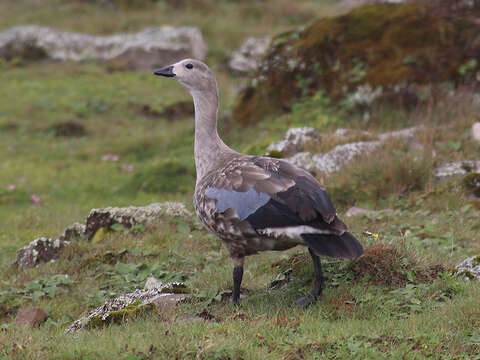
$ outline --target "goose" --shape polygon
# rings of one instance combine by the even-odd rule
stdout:
[[[307,295],[297,299],[297,306],[306,307],[316,302],[325,287],[326,279],[323,275],[320,256],[339,258],[356,258],[363,254],[362,244],[348,231],[347,226],[338,218],[335,208],[324,188],[310,173],[281,159],[242,154],[228,147],[219,136],[217,130],[217,118],[219,103],[217,83],[213,73],[205,63],[192,59],[185,59],[155,71],[155,75],[172,78],[188,89],[193,98],[195,114],[194,156],[196,168],[196,182],[193,202],[196,213],[203,225],[220,239],[227,248],[233,263],[233,278],[232,301],[237,306],[239,302],[245,257],[267,250],[285,250],[299,245],[307,247],[312,259],[314,271],[313,290]]]

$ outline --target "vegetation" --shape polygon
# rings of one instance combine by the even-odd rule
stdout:
[[[333,101],[348,109],[358,107],[363,108],[371,105],[378,100],[388,101],[403,108],[415,106],[419,102],[433,101],[442,93],[448,92],[453,88],[476,83],[480,52],[469,45],[477,38],[480,27],[467,16],[454,16],[440,12],[432,2],[399,4],[372,4],[357,8],[345,15],[332,18],[322,18],[304,29],[287,32],[276,37],[256,76],[243,91],[232,112],[233,120],[245,124],[261,120],[266,114],[279,113],[291,110],[292,104],[296,103],[300,97],[321,91]]]
[[[168,116],[171,105],[190,98],[177,83],[140,72],[113,71],[109,66],[90,63],[36,63],[14,60],[0,62],[0,359],[352,359],[479,359],[480,350],[480,284],[452,276],[451,269],[463,258],[480,253],[479,222],[480,212],[468,198],[478,190],[478,175],[438,182],[431,173],[441,162],[480,159],[480,145],[471,139],[470,129],[480,113],[471,92],[460,92],[408,110],[379,107],[368,116],[331,107],[329,92],[304,93],[295,102],[290,113],[280,116],[264,116],[263,121],[246,128],[231,121],[227,116],[235,98],[233,90],[239,81],[224,66],[228,54],[245,36],[280,33],[332,11],[319,1],[200,1],[201,5],[191,5],[186,1],[132,1],[8,0],[0,2],[0,13],[10,14],[0,18],[0,30],[22,23],[35,23],[83,32],[106,33],[135,30],[160,23],[199,25],[211,49],[208,61],[218,75],[221,97],[221,134],[236,150],[262,154],[271,142],[279,140],[290,126],[316,126],[325,139],[316,151],[327,151],[340,143],[332,134],[339,127],[370,131],[370,135],[358,135],[354,140],[369,140],[384,131],[422,124],[414,150],[401,140],[390,140],[383,150],[323,180],[342,217],[349,205],[393,211],[344,219],[368,251],[359,261],[323,259],[328,285],[317,305],[305,310],[293,307],[296,297],[310,290],[313,270],[305,249],[297,248],[281,253],[266,253],[247,258],[240,309],[229,304],[232,265],[225,248],[194,219],[166,217],[155,229],[114,227],[98,239],[73,241],[56,261],[20,271],[12,264],[17,250],[39,236],[57,237],[67,225],[84,219],[93,207],[140,205],[169,200],[182,201],[190,206],[194,184],[193,145],[193,122],[190,115]],[[171,311],[131,308],[112,319],[110,324],[70,335],[64,329],[83,314],[110,298],[143,286],[150,273],[163,281],[185,281],[194,297]],[[20,307],[41,306],[50,318],[36,329],[14,327],[13,318]]]

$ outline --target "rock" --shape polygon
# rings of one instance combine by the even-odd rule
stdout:
[[[321,18],[310,25],[278,35],[272,41],[256,72],[252,76],[248,84],[240,93],[232,109],[232,120],[237,123],[248,124],[260,121],[266,117],[291,111],[293,105],[308,94],[322,93],[327,95],[332,105],[362,110],[367,114],[372,104],[385,104],[398,109],[411,108],[428,101],[423,95],[426,89],[441,89],[446,82],[475,85],[475,67],[468,60],[480,58],[480,46],[471,46],[479,41],[480,25],[471,11],[453,16],[437,1],[417,1],[403,4],[370,4],[359,7],[346,14]],[[459,64],[450,67],[443,64]]]
[[[160,287],[156,287],[148,290],[144,289],[142,290],[138,289],[132,292],[107,301],[105,304],[89,312],[81,318],[72,323],[66,330],[67,333],[81,330],[85,328],[97,328],[112,323],[122,322],[130,318],[133,318],[143,313],[149,312],[159,308],[163,310],[167,307],[173,306],[191,296],[187,293],[187,289],[183,283],[167,283]],[[176,293],[171,292],[173,288],[176,289]],[[179,293],[180,289],[184,293]]]
[[[480,122],[477,122],[473,124],[472,129],[472,138],[477,141],[480,142]]]
[[[147,290],[158,288],[162,288],[164,285],[161,281],[152,276],[148,277],[145,284],[144,289]]]
[[[15,325],[33,327],[38,326],[44,322],[49,316],[39,307],[26,307],[28,308],[23,308],[19,310],[15,318],[14,323]]]
[[[57,239],[42,237],[34,240],[26,246],[18,250],[16,259],[16,263],[19,268],[34,267],[43,262],[46,262],[57,259],[62,251],[70,242]]]
[[[389,209],[377,210],[379,211],[364,209],[356,207],[350,207],[345,214],[345,217],[348,217],[360,215],[374,215],[379,214],[385,212],[393,212],[393,209]]]
[[[385,141],[390,138],[396,138],[409,139],[414,138],[416,131],[423,127],[421,126],[417,127],[417,126],[413,127],[412,127],[399,130],[395,131],[388,132],[380,134],[378,137],[381,141]]]
[[[155,67],[167,65],[187,57],[192,57],[204,61],[207,51],[207,47],[199,30],[194,27],[174,27],[168,26],[152,27],[138,33],[124,34],[119,34],[108,36],[94,36],[55,30],[47,27],[30,25],[15,27],[0,33],[0,57],[8,59],[19,57],[35,60],[46,58],[63,61],[74,61],[93,60],[104,62],[113,60],[123,64],[126,69],[146,69],[150,70]]]
[[[249,37],[243,42],[238,50],[234,51],[229,62],[229,66],[232,70],[240,72],[248,72],[253,71],[257,69],[260,63],[268,48],[268,46],[271,41],[271,37]]]
[[[480,255],[476,255],[468,258],[461,262],[455,267],[457,276],[465,276],[470,279],[475,279],[480,280]]]
[[[86,232],[89,236],[93,236],[98,229],[103,228],[108,228],[114,224],[120,224],[128,228],[132,227],[133,225],[140,224],[148,226],[158,222],[164,216],[180,216],[191,217],[192,213],[187,209],[183,203],[175,202],[167,202],[163,203],[153,203],[147,206],[137,207],[133,206],[120,208],[114,207],[101,208],[97,209],[92,209],[86,220]]]
[[[67,241],[78,240],[83,238],[86,237],[86,226],[77,222],[70,225],[65,229],[63,234],[58,238],[63,241]]]
[[[461,175],[462,176],[472,172],[480,172],[480,161],[460,161],[458,162],[450,162],[444,163],[437,167],[434,172],[434,176],[439,180],[445,179],[453,176],[457,176]]]
[[[346,144],[337,146],[332,150],[324,154],[314,154],[303,152],[299,153],[287,159],[292,163],[306,170],[318,175],[328,175],[338,171],[345,165],[351,162],[360,155],[367,155],[383,147],[383,142],[379,141],[373,141],[369,142],[359,142]]]
[[[292,128],[288,130],[285,136],[285,139],[278,142],[272,143],[267,149],[267,154],[271,154],[280,153],[284,157],[289,157],[294,155],[299,152],[304,150],[305,145],[309,143],[317,143],[321,140],[321,136],[317,130],[313,128],[309,127],[304,127],[300,128]]]

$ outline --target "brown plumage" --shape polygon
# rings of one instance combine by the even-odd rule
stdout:
[[[219,237],[226,246],[232,258],[234,266],[233,278],[234,282],[232,301],[238,303],[243,272],[244,257],[266,250],[284,250],[298,245],[307,246],[313,259],[315,273],[314,286],[310,295],[300,298],[296,303],[302,306],[311,305],[321,293],[324,287],[325,279],[322,274],[319,256],[323,255],[332,257],[353,258],[360,256],[363,252],[361,244],[348,231],[347,227],[337,216],[336,211],[328,195],[316,179],[307,172],[283,160],[241,154],[229,148],[219,137],[217,131],[218,94],[214,75],[204,63],[190,59],[186,59],[156,72],[154,74],[172,77],[177,80],[189,90],[194,100],[195,110],[195,159],[197,174],[194,201],[196,213],[206,228]]]

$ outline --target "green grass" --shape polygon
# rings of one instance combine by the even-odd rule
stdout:
[[[235,308],[227,301],[217,301],[231,286],[231,262],[225,248],[193,219],[164,219],[156,228],[138,232],[111,232],[97,244],[85,240],[72,243],[57,261],[21,271],[12,266],[17,249],[40,236],[57,237],[68,224],[84,220],[92,207],[139,205],[168,200],[183,201],[190,207],[194,184],[193,141],[194,122],[189,117],[175,121],[143,115],[139,110],[144,104],[159,112],[171,104],[190,98],[179,84],[141,72],[114,72],[106,66],[84,63],[0,63],[0,315],[0,359],[165,359],[180,358],[219,359],[474,359],[480,353],[480,333],[478,328],[480,285],[452,277],[448,270],[463,258],[480,252],[479,210],[467,203],[467,192],[460,178],[440,183],[431,178],[432,168],[444,161],[480,158],[480,146],[470,139],[469,128],[478,119],[477,108],[468,101],[446,100],[432,108],[406,113],[377,112],[366,124],[361,116],[347,115],[328,108],[324,98],[307,99],[294,106],[294,112],[244,129],[225,119],[220,126],[222,135],[235,149],[261,154],[272,141],[280,140],[289,126],[316,126],[326,135],[318,150],[326,151],[337,144],[330,135],[338,127],[370,130],[373,134],[423,123],[427,128],[417,137],[424,150],[419,153],[408,152],[404,143],[392,140],[380,154],[360,161],[324,181],[341,215],[351,205],[377,209],[391,207],[394,212],[344,219],[365,247],[384,242],[398,250],[398,255],[382,268],[361,268],[349,261],[323,260],[329,282],[318,304],[304,311],[292,306],[299,295],[310,291],[313,269],[304,249],[265,253],[247,258],[243,286],[246,295],[240,308]],[[135,30],[162,23],[200,25],[211,48],[209,62],[218,74],[222,106],[220,113],[225,118],[234,99],[233,89],[239,80],[224,69],[225,56],[247,35],[271,34],[309,21],[325,10],[327,2],[305,1],[293,6],[290,2],[214,2],[204,0],[203,9],[191,5],[176,10],[162,2],[138,7],[114,9],[80,1],[7,1],[0,3],[0,14],[8,10],[9,16],[0,18],[0,29],[29,22],[94,33]],[[112,297],[142,286],[148,271],[167,281],[184,279],[195,297],[173,311],[152,313],[120,324],[67,336],[63,331],[73,320]],[[47,322],[37,329],[14,328],[12,321],[20,306],[41,306],[49,315]],[[77,137],[60,136],[54,129],[56,125],[70,121],[85,127],[85,135]],[[393,285],[375,280],[392,271],[404,280]],[[445,269],[435,276],[424,278],[420,274],[438,263]],[[209,321],[191,319],[206,309],[214,318]],[[42,199],[40,205],[33,204],[32,194]],[[119,156],[117,161],[102,158],[108,154]]]

